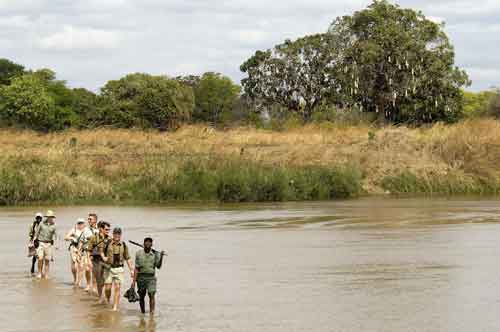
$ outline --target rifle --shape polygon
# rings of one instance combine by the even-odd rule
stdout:
[[[156,253],[167,256],[169,255],[165,252],[159,252],[158,250],[152,249],[151,249],[153,253],[158,254]],[[138,246],[142,248],[144,248],[144,246],[143,245],[131,240],[129,240],[130,243],[134,245]]]

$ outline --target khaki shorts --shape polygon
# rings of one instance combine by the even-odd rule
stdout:
[[[90,271],[92,268],[92,264],[88,255],[86,251],[82,252],[80,260],[80,264],[82,268],[87,269]]]
[[[80,258],[79,256],[79,252],[77,248],[73,246],[71,246],[70,249],[70,257],[72,261],[72,262],[76,263],[78,262]]]
[[[123,283],[124,279],[124,268],[122,267],[118,267],[116,268],[111,268],[105,269],[104,278],[104,283],[107,284],[111,284],[114,282],[119,284]]]
[[[39,246],[37,249],[37,253],[38,259],[43,260],[51,260],[52,258],[52,244],[50,243],[40,242]]]

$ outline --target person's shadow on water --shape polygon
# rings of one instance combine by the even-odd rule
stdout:
[[[143,317],[140,318],[138,329],[138,332],[156,332],[156,322],[153,316],[152,316],[147,319],[147,320]]]

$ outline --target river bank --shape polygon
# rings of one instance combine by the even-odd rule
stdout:
[[[500,121],[483,119],[466,121],[453,125],[438,124],[428,128],[413,129],[404,127],[336,126],[328,123],[295,128],[280,132],[247,128],[240,128],[220,131],[200,126],[188,126],[171,133],[119,130],[72,131],[49,134],[40,134],[29,131],[0,130],[0,205],[15,205],[42,202],[63,204],[67,203],[122,202],[215,201],[228,202],[321,200],[356,197],[362,195],[392,193],[455,195],[474,194],[495,195],[500,189]]]

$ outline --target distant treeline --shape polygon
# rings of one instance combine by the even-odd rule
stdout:
[[[27,70],[21,65],[6,59],[0,59],[0,125],[46,131],[60,130],[68,128],[91,128],[100,127],[173,129],[185,123],[204,122],[217,126],[246,125],[270,125],[274,128],[283,128],[287,123],[301,123],[313,121],[377,121],[383,123],[404,123],[417,125],[439,121],[454,122],[462,118],[477,115],[500,115],[500,93],[496,89],[478,94],[463,91],[471,83],[465,71],[455,66],[453,46],[443,30],[443,26],[428,19],[420,12],[399,7],[382,0],[350,15],[336,18],[325,33],[306,36],[293,41],[288,40],[265,51],[258,51],[240,66],[240,70],[247,75],[239,85],[222,74],[210,72],[197,76],[170,77],[136,73],[106,83],[98,94],[81,88],[71,89],[49,69]]]

